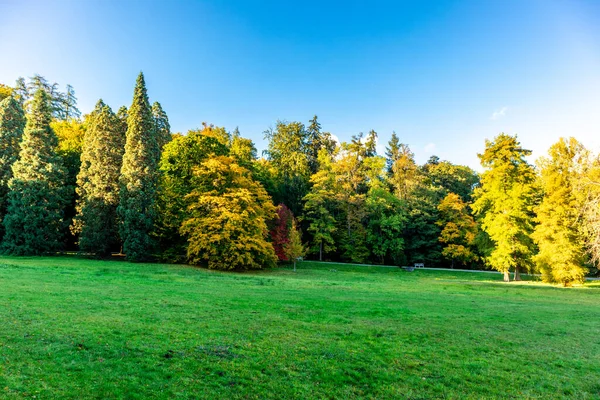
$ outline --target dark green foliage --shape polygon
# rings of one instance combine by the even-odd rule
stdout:
[[[158,162],[160,151],[155,124],[145,85],[143,74],[141,72],[137,79],[133,101],[128,113],[126,141],[120,180],[120,201],[118,212],[121,221],[120,234],[123,241],[123,250],[129,260],[138,261],[148,258],[152,246],[150,235],[155,217],[155,204],[157,192],[158,174]]]
[[[436,156],[432,156],[430,159],[422,168],[424,175],[429,179],[431,186],[443,189],[440,193],[443,197],[449,193],[454,193],[460,196],[463,201],[469,201],[474,188],[479,182],[479,177],[477,173],[467,166],[453,164],[447,161],[441,161]]]
[[[407,256],[407,260],[410,264],[415,263],[424,263],[430,266],[437,266],[441,259],[441,253],[442,247],[438,239],[441,229],[435,224],[439,219],[439,213],[437,208],[440,196],[439,190],[425,185],[419,185],[410,195],[407,200],[408,216],[408,220],[404,230],[405,246],[405,251]]]
[[[329,155],[335,151],[336,143],[330,133],[322,131],[321,126],[316,115],[310,120],[310,124],[306,130],[307,135],[306,140],[306,152],[308,159],[308,163],[312,174],[317,172],[319,164],[318,160],[320,149],[325,149]]]
[[[0,222],[3,219],[6,212],[9,189],[8,184],[12,176],[12,167],[18,158],[20,148],[20,144],[26,122],[24,112],[19,102],[12,97],[8,97],[0,102]],[[0,226],[0,239],[4,233]]]
[[[79,196],[77,207],[77,216],[74,223],[73,230],[80,233],[79,246],[82,251],[95,253],[99,257],[110,255],[111,250],[119,250],[117,219],[116,211],[119,201],[119,177],[122,164],[125,138],[120,121],[110,108],[100,101],[97,105],[86,133],[81,157],[82,167],[77,178],[78,184],[77,192]]]
[[[389,176],[393,176],[393,166],[400,156],[400,148],[402,144],[400,143],[399,138],[395,132],[393,132],[390,140],[386,149],[386,169]]]
[[[69,120],[74,119],[79,119],[81,113],[77,107],[77,99],[75,96],[75,91],[71,85],[67,84],[66,89],[67,89],[66,93],[65,93],[60,96],[61,98],[62,105],[59,110],[59,119]]]
[[[5,252],[17,255],[34,255],[57,250],[60,245],[61,232],[66,193],[64,184],[65,174],[61,158],[56,154],[57,138],[50,126],[52,108],[45,90],[38,90],[34,96],[20,148],[19,159],[13,165],[13,176],[9,183],[8,209],[4,221],[5,233],[3,248]]]
[[[171,137],[170,126],[167,114],[163,111],[162,107],[159,102],[154,102],[152,106],[152,114],[154,118],[155,124],[156,133],[159,147],[162,151],[164,145],[171,141]]]
[[[26,84],[24,78],[20,77],[19,77],[16,82],[13,91],[13,97],[19,102],[22,107],[24,107],[26,101],[29,97],[29,92]]]

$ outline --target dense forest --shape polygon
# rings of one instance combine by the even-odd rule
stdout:
[[[378,134],[373,130],[353,136],[349,142],[340,143],[322,129],[317,116],[305,123],[280,121],[264,133],[269,147],[259,156],[254,143],[239,133],[206,123],[184,134],[171,132],[168,117],[158,102],[150,103],[142,73],[137,80],[131,105],[115,111],[100,99],[91,113],[81,116],[73,88],[67,85],[64,92],[39,74],[27,80],[19,78],[14,86],[0,84],[0,207],[2,252],[15,255],[39,255],[71,250],[102,259],[118,252],[132,261],[157,260],[236,270],[267,268],[302,256],[323,260],[400,265],[423,263],[428,266],[463,268],[492,268],[518,280],[520,272],[539,272],[544,281],[568,285],[582,281],[587,273],[595,273],[600,256],[600,159],[573,138],[560,139],[534,166],[527,161],[531,152],[522,148],[517,137],[502,133],[482,144],[481,162],[483,173],[432,156],[424,165],[417,164],[409,146],[394,133],[383,155],[376,152]]]

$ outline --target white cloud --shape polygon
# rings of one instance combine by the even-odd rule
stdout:
[[[339,137],[334,134],[330,134],[333,140],[339,145],[341,144],[341,142],[339,138]]]
[[[428,154],[433,153],[435,151],[436,147],[435,143],[428,143],[424,148],[424,152]]]
[[[508,107],[504,106],[506,107],[503,107],[499,110],[495,110],[492,114],[490,118],[492,120],[497,120],[505,116],[508,109]]]

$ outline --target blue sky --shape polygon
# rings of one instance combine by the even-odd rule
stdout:
[[[262,150],[265,146],[262,132],[280,119],[306,121],[317,113],[324,128],[345,141],[358,132],[374,129],[380,134],[380,151],[394,130],[413,150],[421,163],[431,155],[479,168],[476,154],[484,149],[484,140],[502,132],[518,135],[524,146],[533,150],[535,159],[561,136],[574,136],[594,151],[600,149],[600,1],[507,0],[451,1],[333,1],[188,1],[52,1],[0,0],[0,83],[12,84],[17,77],[38,73],[62,85],[74,85],[82,112],[89,112],[100,97],[114,108],[130,104],[136,76],[141,69],[145,75],[151,101],[160,101],[169,116],[173,130],[184,132],[208,122],[233,130],[236,126]]]

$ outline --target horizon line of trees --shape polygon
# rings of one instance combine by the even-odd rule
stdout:
[[[544,281],[569,285],[582,281],[588,272],[596,270],[600,255],[600,160],[574,138],[560,139],[534,167],[525,160],[531,152],[521,147],[517,137],[502,133],[485,143],[484,153],[479,154],[484,173],[434,157],[418,166],[409,147],[394,132],[383,156],[376,153],[378,134],[373,130],[353,136],[349,142],[337,143],[330,133],[323,131],[316,116],[307,123],[279,121],[264,133],[269,145],[260,158],[251,139],[243,138],[237,128],[232,132],[206,123],[184,135],[171,132],[167,115],[158,102],[150,103],[142,72],[137,78],[131,107],[121,107],[115,112],[100,99],[91,113],[81,116],[72,86],[64,92],[41,76],[17,80],[15,86],[0,85],[0,206],[2,253],[18,255],[38,255],[73,249],[102,258],[118,251],[132,261],[157,260],[189,263],[217,269],[256,269],[275,266],[305,254],[320,260],[401,265],[418,263],[455,268],[493,268],[518,281],[521,272],[540,272]]]

